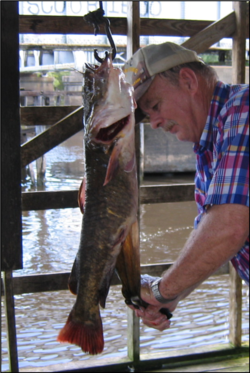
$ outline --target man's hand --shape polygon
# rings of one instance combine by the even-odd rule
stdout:
[[[173,301],[166,304],[166,306],[156,300],[153,294],[151,288],[151,284],[158,278],[147,275],[141,275],[141,298],[149,305],[145,308],[140,306],[140,309],[136,309],[130,305],[130,308],[134,309],[137,317],[141,317],[144,324],[148,326],[162,331],[169,328],[171,323],[167,316],[160,311],[161,309],[166,308],[171,312],[175,309],[179,301],[178,297]]]

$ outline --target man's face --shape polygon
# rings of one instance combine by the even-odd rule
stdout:
[[[179,87],[172,84],[165,78],[159,75],[157,75],[147,91],[138,102],[140,108],[149,118],[152,129],[160,128],[173,134],[180,140],[183,141],[199,142],[202,131],[197,124],[195,108],[194,94],[191,90],[186,82],[180,82]]]

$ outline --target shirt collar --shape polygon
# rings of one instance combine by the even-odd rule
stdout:
[[[215,88],[212,98],[208,115],[204,129],[199,142],[194,144],[194,152],[197,154],[204,152],[206,150],[213,150],[213,130],[216,125],[218,116],[221,110],[225,103],[228,99],[230,92],[230,85],[224,83],[220,81],[218,81]]]

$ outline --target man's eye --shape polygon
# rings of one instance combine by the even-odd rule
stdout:
[[[158,103],[154,105],[152,109],[155,111],[158,110]]]

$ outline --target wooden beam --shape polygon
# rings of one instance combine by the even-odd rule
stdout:
[[[22,34],[57,34],[55,33],[64,34],[93,34],[93,27],[82,20],[82,17],[75,16],[47,16],[25,15],[19,15],[19,32]],[[163,36],[175,36],[190,37],[196,34],[213,23],[213,21],[195,20],[165,19],[141,18],[141,28],[140,35]],[[111,24],[111,30],[114,35],[127,35],[127,19],[120,17],[109,17]],[[249,37],[249,23],[248,14],[246,14],[247,23],[246,26],[247,37]],[[104,30],[101,28],[101,33],[105,34]]]
[[[235,31],[236,25],[235,16],[235,12],[229,13],[229,15],[218,21],[213,23],[183,43],[182,46],[189,49],[195,50],[198,54],[203,52],[207,50],[210,46],[219,41],[223,38],[232,36]]]
[[[190,201],[194,201],[194,184],[189,184],[163,185],[159,186],[155,185],[151,186],[142,186],[140,190],[140,198],[141,204],[158,203],[179,202]]]
[[[2,271],[22,268],[22,243],[21,202],[21,187],[20,182],[21,178],[20,159],[20,128],[19,105],[19,54],[18,49],[19,45],[18,22],[18,2],[9,2],[5,1],[1,3],[1,21],[2,33],[1,37],[2,45],[2,71],[1,82],[2,86],[1,117],[1,192],[2,196],[1,203],[2,215],[1,238],[2,247],[1,266]]]
[[[8,353],[9,361],[9,372],[19,372],[18,360],[17,341],[16,333],[15,310],[14,300],[13,283],[12,270],[8,270],[3,273],[3,280],[1,279],[3,283],[2,289],[4,289],[4,298],[5,314],[7,326]]]
[[[12,278],[13,295],[28,293],[33,293],[49,291],[53,291],[68,290],[68,279],[70,275],[70,272],[56,272],[58,273],[40,274],[36,275],[36,274],[21,276],[16,276]],[[172,263],[159,263],[155,264],[141,265],[141,274],[147,274],[151,276],[161,276],[163,272],[169,269]],[[229,268],[228,264],[226,264],[213,274],[217,276],[227,274],[229,273]],[[122,284],[119,278],[115,273],[111,282],[111,286],[118,285]],[[4,289],[4,283],[2,278],[2,289],[1,293],[2,297],[5,294]]]
[[[43,95],[44,96],[57,96],[61,95],[78,96],[82,96],[82,92],[80,91],[65,91],[67,90],[61,91],[55,91],[51,90],[45,91],[37,91],[31,90],[33,91],[27,91],[21,90],[20,93],[20,97],[34,97]],[[48,68],[46,65],[46,69],[54,70],[55,65],[48,65]],[[36,71],[34,68],[34,72]],[[41,65],[40,67],[42,67]],[[25,72],[26,74],[26,71]]]
[[[246,16],[247,6],[245,2],[234,1],[233,6],[235,11],[236,21],[236,28],[235,33],[233,39],[232,60],[232,64],[233,74],[232,83],[235,84],[245,83],[245,64],[246,42],[246,34],[244,28],[246,24]],[[229,339],[232,344],[236,347],[241,347],[242,327],[242,281],[231,264],[230,267],[230,302],[229,325]]]
[[[62,272],[60,273],[54,273],[34,275],[18,276],[13,277],[12,281],[13,283],[14,294],[32,293],[48,291],[68,290],[68,279],[70,275],[70,272]],[[157,276],[161,276],[162,272],[168,269],[171,265],[171,263],[161,263],[163,264],[145,265],[141,267],[141,273],[146,274]],[[111,286],[122,284],[119,278],[115,273],[111,282]],[[4,295],[4,287],[2,287],[2,295]]]
[[[68,191],[58,191],[52,192],[48,191],[26,192],[22,192],[22,211],[41,210],[51,209],[72,208],[77,208],[78,204],[77,200],[78,196],[78,190],[72,190]],[[149,186],[140,186],[140,204],[159,203],[179,202],[190,201],[194,201],[194,184],[179,184],[175,185]]]
[[[71,113],[79,108],[78,106],[44,106],[40,107],[21,107],[20,109],[21,125],[31,126],[38,125],[54,125],[55,123],[60,121],[63,117],[67,116]],[[83,108],[81,113],[78,117],[83,116]]]
[[[229,269],[230,277],[229,309],[229,341],[236,347],[241,347],[242,329],[242,281],[240,277],[237,273],[232,264],[230,263]]]
[[[246,55],[246,23],[247,17],[246,19],[247,8],[249,11],[249,2],[248,4],[244,1],[234,1],[233,6],[235,11],[236,23],[236,28],[235,32],[233,36],[232,61],[232,84],[238,84],[245,83]]]
[[[83,107],[80,107],[67,116],[39,135],[35,137],[21,146],[21,167],[24,167],[33,161],[37,159],[50,150],[78,132],[83,129],[82,119]]]
[[[140,47],[140,1],[128,1],[127,4],[127,59],[131,57]],[[138,362],[140,359],[140,324],[139,320],[136,316],[134,311],[127,307],[127,318],[128,322],[127,331],[127,353],[129,358],[134,362]],[[141,139],[140,133],[141,125],[135,127],[135,144],[136,154],[137,170],[137,174],[141,175],[140,165],[141,165],[140,159]],[[141,179],[140,176],[138,178],[138,211],[137,213],[138,227],[140,227],[140,183]],[[138,230],[138,240],[140,233]]]
[[[25,34],[29,33],[36,34],[54,34],[58,33],[63,34],[93,34],[93,26],[83,21],[82,17],[75,16],[47,16],[25,15],[19,15],[19,30],[21,34]],[[195,34],[212,23],[212,21],[208,21],[161,19],[141,19],[141,35],[154,35],[185,36],[191,36]],[[111,24],[111,30],[114,35],[127,35],[127,19],[123,17],[109,17]],[[101,29],[100,32],[105,34],[104,29]]]
[[[190,346],[186,349],[179,348],[174,351],[165,349],[161,352],[148,352],[141,355],[142,359],[137,363],[133,363],[129,358],[113,357],[108,356],[84,361],[78,360],[65,363],[60,363],[49,367],[55,373],[65,373],[72,372],[76,373],[91,372],[95,373],[106,372],[112,373],[123,372],[199,372],[203,371],[216,372],[248,372],[249,366],[249,346],[245,346],[239,349],[233,348],[227,344],[211,344],[208,346],[204,346],[193,348]],[[32,373],[36,372],[43,373],[48,373],[48,366],[41,366],[38,368],[23,368],[21,371],[28,373]]]
[[[70,208],[78,208],[78,190],[69,190],[71,191],[66,191],[44,192],[22,192],[22,211],[41,210],[53,209]]]
[[[140,47],[140,3],[137,1],[130,1],[128,2],[127,3],[127,59],[129,59]]]

